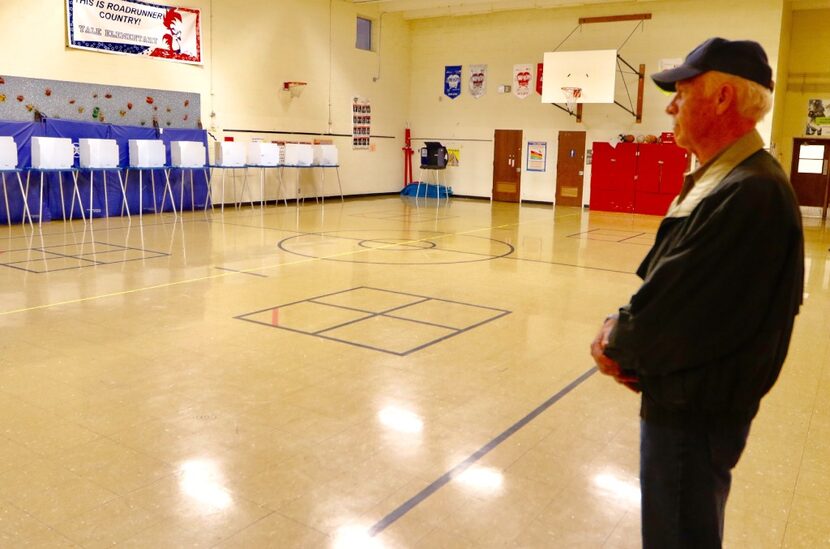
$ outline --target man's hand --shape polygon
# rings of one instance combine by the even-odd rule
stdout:
[[[635,373],[623,370],[618,363],[604,354],[604,350],[608,343],[610,334],[617,322],[617,315],[612,315],[607,318],[599,332],[591,344],[591,354],[600,372],[606,375],[613,377],[617,382],[638,393],[640,392],[639,383]]]
[[[591,344],[591,355],[601,373],[615,377],[619,376],[621,372],[621,368],[616,362],[605,355],[604,350],[608,343],[610,334],[616,324],[617,320],[616,316],[608,316],[599,332]]]

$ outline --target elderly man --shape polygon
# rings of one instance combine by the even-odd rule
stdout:
[[[784,361],[803,292],[803,239],[800,215],[789,180],[777,162],[766,151],[754,125],[768,112],[771,102],[772,72],[762,47],[754,42],[712,38],[694,49],[680,66],[651,76],[659,88],[676,93],[666,110],[673,118],[676,141],[696,156],[702,166],[686,176],[682,189],[661,223],[654,244],[637,271],[644,283],[627,304],[606,320],[590,350],[601,372],[641,393],[641,450],[642,530],[644,548],[721,547],[724,512],[732,471],[741,454],[761,399],[772,388]]]

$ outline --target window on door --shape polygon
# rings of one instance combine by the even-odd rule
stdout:
[[[825,145],[821,145],[801,144],[799,149],[797,169],[798,173],[813,174],[823,174],[824,154]]]

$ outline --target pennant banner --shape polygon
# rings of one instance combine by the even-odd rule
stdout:
[[[529,96],[531,92],[531,85],[533,78],[531,71],[531,65],[527,64],[514,64],[513,91],[516,97],[523,99]]]
[[[537,65],[536,88],[536,92],[540,95],[542,95],[543,85],[543,75],[544,63],[538,63]]]
[[[444,94],[452,99],[454,99],[461,94],[461,86],[462,66],[445,66],[444,90]]]
[[[146,3],[135,0],[67,0],[67,26],[69,47],[120,54],[142,55],[189,63],[201,64],[200,10]]]
[[[487,65],[471,65],[470,68],[469,88],[471,95],[475,98],[479,98],[486,94],[487,72]]]

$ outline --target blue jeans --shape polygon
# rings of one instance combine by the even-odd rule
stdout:
[[[731,470],[737,463],[746,443],[751,421],[741,425],[727,424],[706,428],[692,428],[672,427],[641,421],[641,449],[640,472],[642,499],[642,536],[644,549],[700,548],[721,548],[725,506],[731,483]]]

